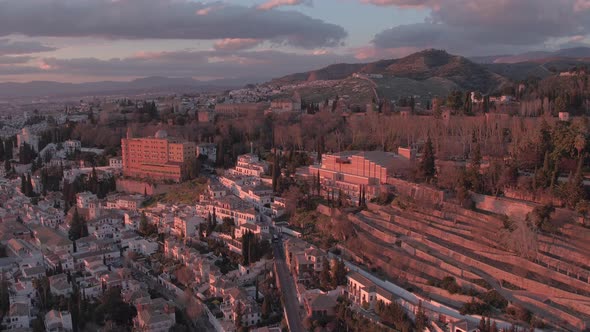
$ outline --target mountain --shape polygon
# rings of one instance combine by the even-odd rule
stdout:
[[[387,68],[386,73],[398,77],[408,78],[420,81],[432,78],[443,78],[455,83],[461,88],[465,90],[477,90],[486,92],[494,89],[504,82],[503,78],[480,65],[472,62],[464,57],[453,55],[441,50],[425,50],[427,51],[418,52],[396,61]]]
[[[415,53],[400,59],[382,60],[369,63],[347,64],[338,64],[312,71],[285,76],[270,82],[276,84],[295,84],[319,80],[343,80],[355,73],[380,74],[389,79],[402,78],[420,82],[432,79],[444,80],[464,90],[478,90],[486,92],[494,89],[506,81],[504,78],[481,65],[473,62],[463,57],[449,54],[445,51],[431,49]],[[375,84],[379,85],[380,81],[376,79]],[[431,91],[425,91],[425,95]]]
[[[554,59],[552,60],[567,58],[590,58],[590,47],[577,47],[562,49],[552,52],[548,51],[535,51],[514,55],[483,56],[469,58],[476,63],[484,64],[497,63],[510,64],[526,62],[536,62],[548,59]]]
[[[125,82],[106,81],[86,83],[65,83],[46,81],[36,81],[25,83],[0,83],[0,98],[25,97],[66,97],[92,95],[126,94],[133,93],[160,93],[164,92],[175,93],[184,93],[220,90],[240,87],[253,81],[262,81],[259,79],[232,79],[209,81],[200,81],[188,78],[147,77]]]

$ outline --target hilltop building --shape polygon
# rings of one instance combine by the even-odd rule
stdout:
[[[286,98],[274,100],[271,102],[270,111],[275,113],[294,112],[301,112],[302,104],[300,95],[296,92],[291,98]]]
[[[122,139],[122,150],[123,172],[124,176],[155,179],[160,180],[171,180],[176,182],[180,182],[188,178],[189,170],[193,163],[196,156],[196,147],[195,143],[173,138],[168,136],[166,130],[159,130],[153,137],[137,138],[133,138],[129,130],[126,138]]]

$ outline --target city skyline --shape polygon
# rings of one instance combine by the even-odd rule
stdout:
[[[71,1],[24,0],[20,1],[0,1],[0,82],[43,80],[74,82],[125,80],[150,76],[191,77],[202,80],[237,78],[265,79],[295,72],[309,70],[335,63],[350,63],[400,57],[425,48],[445,49],[452,53],[468,56],[510,54],[539,50],[553,50],[566,47],[587,46],[590,26],[590,0],[538,1],[497,1],[493,2],[457,0],[448,1],[428,0],[253,0],[202,2],[184,0],[148,1],[125,0]]]

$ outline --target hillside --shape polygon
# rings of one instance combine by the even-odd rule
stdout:
[[[444,51],[438,50],[426,50],[408,56],[399,60],[387,67],[386,74],[392,75],[398,77],[408,78],[420,81],[432,78],[441,78],[446,79],[458,85],[458,87],[464,90],[477,90],[485,92],[492,91],[505,81],[504,78],[487,70],[485,67],[474,63],[463,57],[451,55]]]
[[[556,72],[560,72],[567,71],[574,67],[589,66],[590,64],[590,58],[567,58],[553,57],[551,58],[539,59],[526,62],[516,63],[497,63],[483,64],[484,67],[493,72],[514,81],[520,81],[525,80],[531,77],[535,77],[543,79],[552,76]]]
[[[302,73],[298,73],[287,75],[283,77],[272,80],[271,83],[276,84],[293,84],[305,82],[310,82],[320,80],[340,80],[352,75],[352,74],[361,70],[366,65],[362,64],[334,64],[320,69]]]
[[[396,98],[409,95],[430,96],[446,93],[452,89],[471,90],[478,90],[484,92],[490,92],[496,89],[508,80],[483,66],[475,63],[463,57],[452,55],[440,50],[425,50],[400,59],[381,60],[369,63],[349,64],[336,64],[317,70],[289,75],[273,80],[270,84],[289,85],[304,85],[316,81],[322,81],[345,80],[355,73],[376,74],[382,74],[384,79],[372,79],[378,92],[387,98]],[[442,82],[444,86],[440,90],[432,85],[437,82]],[[332,95],[343,94],[338,91],[332,91]]]

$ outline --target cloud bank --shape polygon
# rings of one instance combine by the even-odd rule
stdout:
[[[372,42],[379,48],[417,47],[422,48],[440,48],[463,54],[472,55],[512,53],[551,46],[556,40],[578,36],[588,36],[590,32],[590,0],[582,0],[441,0],[363,0],[364,2],[382,6],[413,7],[427,8],[431,13],[425,22],[392,27],[377,34]]]
[[[34,41],[14,41],[8,38],[0,39],[0,55],[15,55],[36,53],[52,51],[56,49],[55,48],[48,46],[42,44],[42,43]]]
[[[0,36],[14,34],[38,37],[93,37],[119,39],[163,39],[212,40],[230,38],[271,40],[273,43],[304,48],[312,48],[324,46],[336,46],[348,35],[342,27],[316,19],[295,11],[259,10],[255,8],[218,2],[205,4],[186,0],[39,0],[0,0]]]
[[[356,60],[351,56],[319,52],[302,54],[283,52],[271,50],[249,51],[237,51],[214,50],[210,51],[180,51],[170,52],[140,53],[130,57],[105,60],[94,58],[81,58],[69,59],[47,58],[41,59],[37,67],[21,67],[25,73],[35,72],[48,74],[55,73],[67,73],[72,76],[85,77],[92,77],[96,79],[118,77],[123,79],[130,78],[153,76],[210,78],[229,78],[258,77],[268,79],[296,72],[306,71],[338,62],[352,62]],[[0,75],[4,74],[0,68]]]

